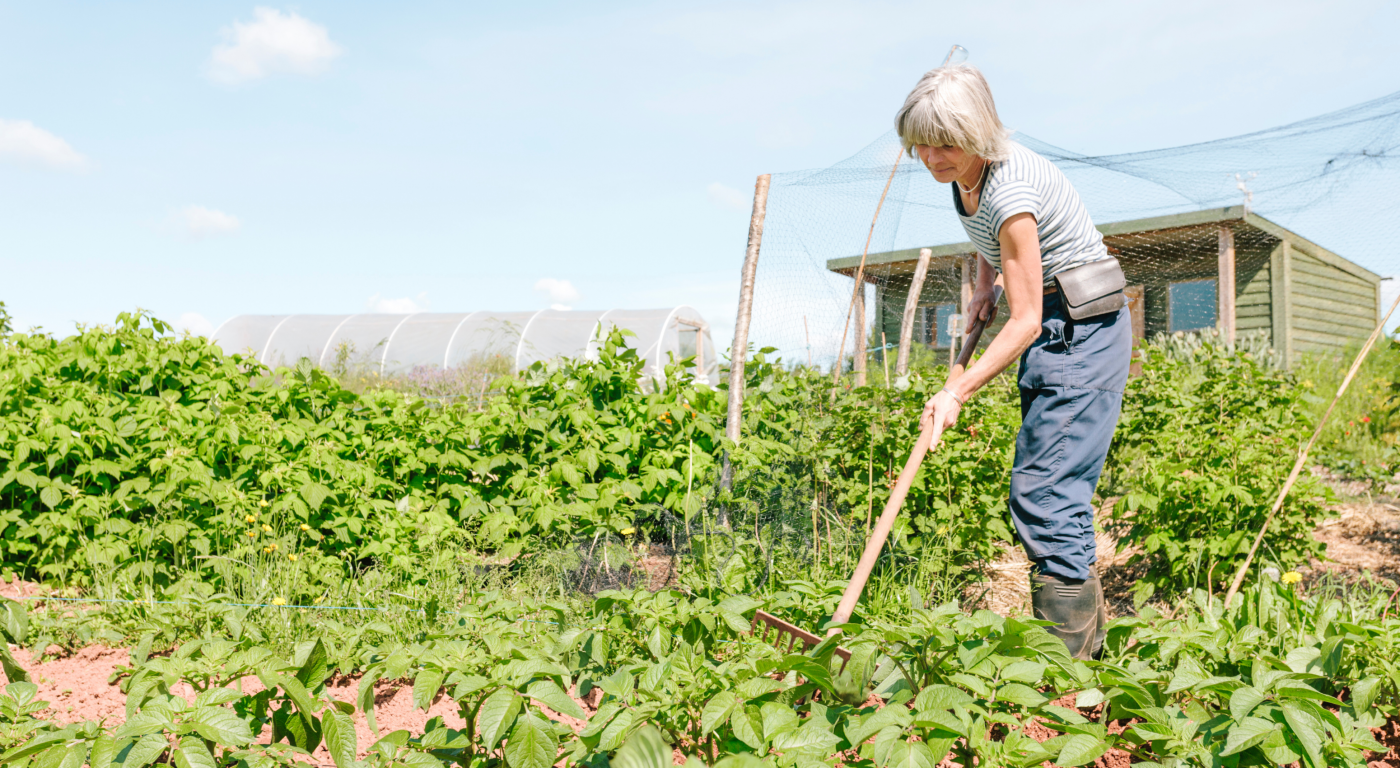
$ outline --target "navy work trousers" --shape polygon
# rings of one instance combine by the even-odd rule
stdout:
[[[1067,579],[1089,579],[1096,559],[1092,500],[1120,413],[1122,398],[1128,375],[1132,347],[1131,324],[1128,308],[1075,322],[1063,310],[1058,293],[1044,296],[1041,335],[1021,357],[1019,375],[1023,423],[1018,435],[1010,486],[1010,512],[1026,553],[1039,572]]]

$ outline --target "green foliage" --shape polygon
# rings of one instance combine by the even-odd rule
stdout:
[[[0,670],[9,682],[29,682],[29,676],[10,652],[9,644],[24,645],[28,640],[28,613],[20,603],[4,598],[0,598]]]
[[[1322,591],[1304,598],[1291,587],[1267,581],[1240,593],[1241,599],[1228,609],[1199,589],[1173,619],[1163,619],[1151,608],[1138,617],[1115,620],[1108,629],[1108,658],[1099,678],[1113,717],[1141,719],[1123,736],[1138,749],[1189,760],[1235,758],[1239,765],[1303,763],[1310,766],[1366,765],[1364,750],[1381,750],[1369,731],[1395,715],[1400,672],[1395,662],[1400,620],[1377,616],[1389,599],[1385,590],[1345,602]]]
[[[1208,343],[1195,347],[1190,355],[1169,355],[1159,346],[1146,346],[1143,374],[1130,380],[1102,491],[1120,495],[1114,510],[1115,521],[1126,528],[1125,541],[1143,547],[1136,560],[1147,565],[1143,586],[1174,593],[1196,586],[1206,588],[1230,579],[1271,508],[1311,429],[1303,402],[1307,391],[1294,386],[1290,375],[1261,366],[1247,355]],[[1287,569],[1322,552],[1322,545],[1310,536],[1319,521],[1331,514],[1325,505],[1329,492],[1306,472],[1298,480],[1265,537],[1261,559]]]
[[[1370,352],[1324,428],[1315,451],[1319,462],[1349,478],[1368,480],[1378,484],[1375,490],[1382,491],[1400,469],[1400,457],[1396,441],[1400,431],[1400,342],[1383,338]],[[1314,419],[1320,418],[1342,382],[1361,344],[1356,343],[1329,353],[1318,353],[1304,357],[1297,367],[1298,384],[1316,396],[1307,399],[1307,408]]]
[[[876,386],[832,389],[828,375],[806,368],[787,371],[769,359],[772,349],[762,349],[747,364],[743,441],[730,454],[735,474],[733,495],[721,495],[716,503],[729,506],[736,531],[756,531],[757,551],[770,561],[747,581],[728,580],[726,588],[742,590],[776,583],[778,574],[849,574],[874,517],[879,514],[918,434],[917,418],[927,399],[940,389],[947,374],[941,367],[914,372],[902,388]],[[937,593],[966,570],[984,565],[996,552],[997,543],[1012,539],[1004,501],[1019,415],[1011,376],[999,377],[966,406],[958,429],[949,432],[921,466],[891,537],[888,553],[876,575],[876,600],[882,572],[900,583],[889,598],[909,609],[909,583],[922,580],[921,594]],[[778,530],[787,530],[794,545],[785,551],[763,552],[763,540],[779,538]]]
[[[1379,749],[1368,730],[1397,712],[1400,619],[1379,617],[1389,592],[1299,594],[1294,587],[1268,582],[1247,588],[1229,610],[1200,590],[1166,618],[1151,610],[1111,623],[1104,661],[1076,661],[1039,621],[964,613],[954,604],[915,610],[902,618],[847,624],[843,633],[808,649],[774,648],[747,635],[754,609],[783,610],[781,603],[731,595],[718,602],[673,591],[605,592],[581,610],[479,593],[427,632],[334,651],[317,640],[282,656],[246,633],[217,632],[184,641],[170,657],[133,653],[133,667],[119,671],[129,715],[121,727],[85,722],[63,727],[35,718],[34,686],[16,682],[0,696],[0,733],[10,740],[0,757],[5,765],[145,765],[155,761],[194,765],[287,766],[321,748],[339,768],[398,765],[548,768],[554,764],[661,768],[677,751],[691,768],[712,764],[727,768],[926,765],[1086,765],[1116,748],[1143,764],[1365,766],[1366,751]],[[362,711],[374,729],[375,686],[392,680],[408,684],[420,709],[444,698],[454,702],[466,726],[456,731],[433,717],[420,734],[397,730],[361,746],[351,716]],[[366,669],[355,705],[336,701],[325,692],[336,656],[359,659]],[[1045,740],[1032,739],[1026,729],[1034,721],[1059,734]],[[193,701],[169,694],[178,684],[191,687]],[[255,678],[261,691],[242,693]]]
[[[526,546],[555,546],[571,537],[635,527],[637,510],[649,505],[694,510],[699,497],[676,489],[679,479],[709,471],[716,446],[717,393],[691,384],[680,365],[667,369],[672,386],[655,392],[642,385],[641,361],[616,332],[602,348],[600,362],[535,367],[503,384],[484,412],[380,390],[355,395],[307,363],[272,374],[246,358],[227,356],[198,337],[173,337],[165,323],[139,315],[120,315],[116,328],[94,328],[65,339],[19,334],[0,341],[0,500],[0,555],[8,570],[76,586],[92,584],[96,576],[131,571],[152,585],[171,584],[184,572],[205,571],[215,557],[258,570],[284,560],[312,570],[370,562],[413,562],[427,546],[465,531],[472,546],[510,555]]]

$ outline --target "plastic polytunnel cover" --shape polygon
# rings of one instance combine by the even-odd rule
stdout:
[[[535,362],[566,358],[597,359],[600,342],[614,326],[636,334],[626,340],[645,361],[645,374],[660,378],[668,362],[694,356],[699,361],[697,376],[711,384],[718,383],[718,352],[703,316],[687,305],[668,309],[631,310],[443,313],[327,315],[243,315],[232,318],[218,328],[212,338],[227,352],[248,353],[267,366],[290,366],[305,358],[322,367],[361,365],[386,375],[426,368],[450,369],[488,358],[505,358],[512,371],[523,370]]]

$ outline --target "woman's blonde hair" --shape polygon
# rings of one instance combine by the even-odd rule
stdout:
[[[1009,155],[1009,132],[1000,121],[990,89],[982,73],[972,65],[959,64],[933,69],[922,76],[897,114],[895,124],[905,150],[912,156],[914,145],[951,146],[990,161],[1005,160]]]

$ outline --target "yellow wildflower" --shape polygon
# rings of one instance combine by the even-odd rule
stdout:
[[[298,561],[298,556],[295,554],[289,554],[288,557],[289,561],[294,562]]]
[[[258,534],[259,533],[255,530],[251,530],[247,532],[247,534],[250,538],[255,538]]]
[[[260,528],[265,532],[270,532],[272,531],[272,527],[270,525],[264,524]]]
[[[257,515],[249,515],[244,519],[249,523],[256,523],[257,519]]]
[[[1312,388],[1314,385],[1311,380],[1303,380],[1300,385],[1305,388]]]
[[[268,546],[269,551],[273,551],[277,549],[278,548],[278,544],[274,542]]]
[[[630,535],[634,533],[635,529],[631,527],[620,529],[619,533],[623,535]]]
[[[263,500],[259,500],[259,506],[265,508],[269,506],[269,504],[264,498]]]
[[[276,606],[281,606],[286,604],[285,598],[277,597],[272,600],[272,604]]]
[[[263,549],[264,553],[270,553],[273,551],[272,547],[268,546],[270,547],[266,547]]]
[[[312,528],[307,524],[304,523],[300,525],[300,530],[304,531],[308,531]]]
[[[1302,575],[1295,571],[1290,571],[1285,573],[1280,577],[1280,581],[1285,584],[1291,585],[1300,582],[1302,579]]]

